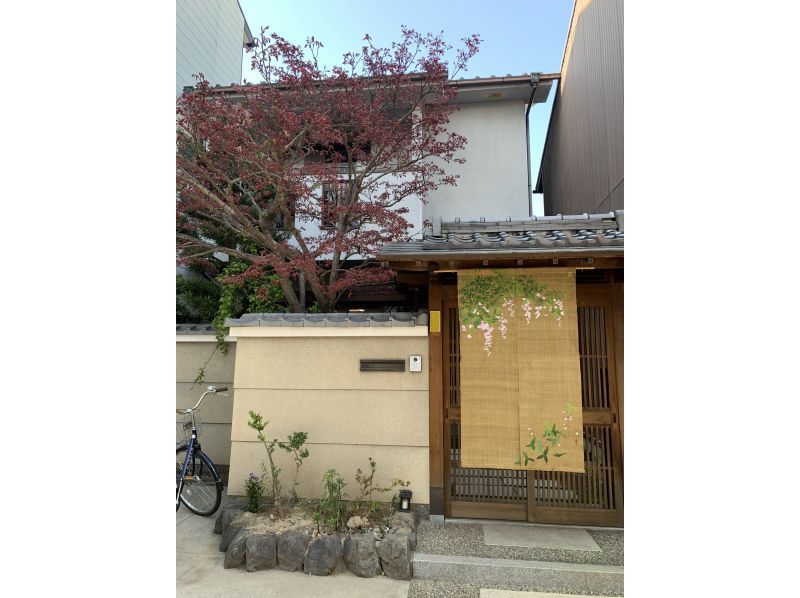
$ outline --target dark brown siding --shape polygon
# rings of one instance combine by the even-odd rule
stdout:
[[[554,103],[542,164],[542,184],[546,215],[559,214],[600,213],[624,208],[623,95],[623,0],[577,0],[569,32],[560,81]]]

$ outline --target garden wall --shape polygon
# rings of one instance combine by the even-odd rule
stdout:
[[[368,457],[377,461],[376,485],[383,485],[392,478],[409,480],[415,504],[428,504],[428,344],[426,320],[406,314],[402,321],[385,314],[283,316],[279,314],[247,314],[240,319],[228,321],[231,336],[237,339],[234,382],[235,392],[232,417],[229,493],[236,496],[244,493],[244,481],[251,471],[260,475],[260,463],[266,459],[266,452],[247,423],[249,410],[260,413],[268,422],[266,437],[284,439],[294,431],[307,431],[310,455],[302,467],[297,495],[304,498],[319,498],[322,487],[321,480],[326,469],[335,468],[349,484],[344,490],[352,495],[356,490],[354,477],[358,468],[369,471]],[[402,359],[405,371],[360,371],[361,359]],[[276,453],[279,466],[283,468],[284,494],[288,491],[294,466],[288,455]],[[414,354],[422,357],[422,372],[409,372],[409,358]],[[389,501],[392,495],[388,494],[376,499]]]
[[[218,395],[210,395],[204,400],[199,412],[202,425],[200,432],[200,439],[202,448],[220,468],[223,475],[230,461],[231,418],[234,391],[233,384],[236,349],[235,341],[226,343],[228,350],[227,355],[216,349],[217,345],[213,330],[210,326],[194,325],[178,325],[176,333],[176,408],[185,408],[195,405],[208,385],[225,385],[229,387],[226,396]],[[206,363],[204,381],[200,384],[194,384],[199,369]]]

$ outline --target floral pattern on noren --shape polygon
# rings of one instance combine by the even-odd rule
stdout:
[[[569,430],[576,408],[568,401],[565,408],[562,412],[563,422],[559,428],[556,423],[546,425],[540,439],[536,437],[532,427],[528,427],[530,439],[520,452],[520,456],[515,464],[527,466],[529,462],[541,460],[547,465],[550,458],[559,458],[567,454],[562,445],[568,441]],[[574,444],[578,445],[580,437],[580,432],[575,432]],[[532,450],[532,455],[528,454],[527,449]]]
[[[480,275],[469,278],[459,290],[459,310],[461,329],[471,339],[474,331],[480,331],[483,336],[484,351],[490,356],[494,340],[495,329],[499,331],[501,338],[505,340],[508,330],[508,318],[515,318],[515,304],[518,300],[527,326],[533,320],[549,316],[554,318],[559,326],[565,313],[561,294],[556,290],[548,287],[530,275],[512,276],[499,271],[487,275]]]

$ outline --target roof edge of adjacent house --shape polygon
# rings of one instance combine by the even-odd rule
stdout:
[[[252,48],[255,44],[255,40],[252,34],[248,24],[247,19],[241,6],[239,0],[237,0],[237,4],[242,15],[243,19],[243,46],[246,48]]]

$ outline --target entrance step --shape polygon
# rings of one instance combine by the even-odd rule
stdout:
[[[569,594],[586,594],[608,596],[623,596],[623,566],[495,558],[419,553],[413,556],[414,579],[470,584],[483,588],[517,588],[529,591]]]

